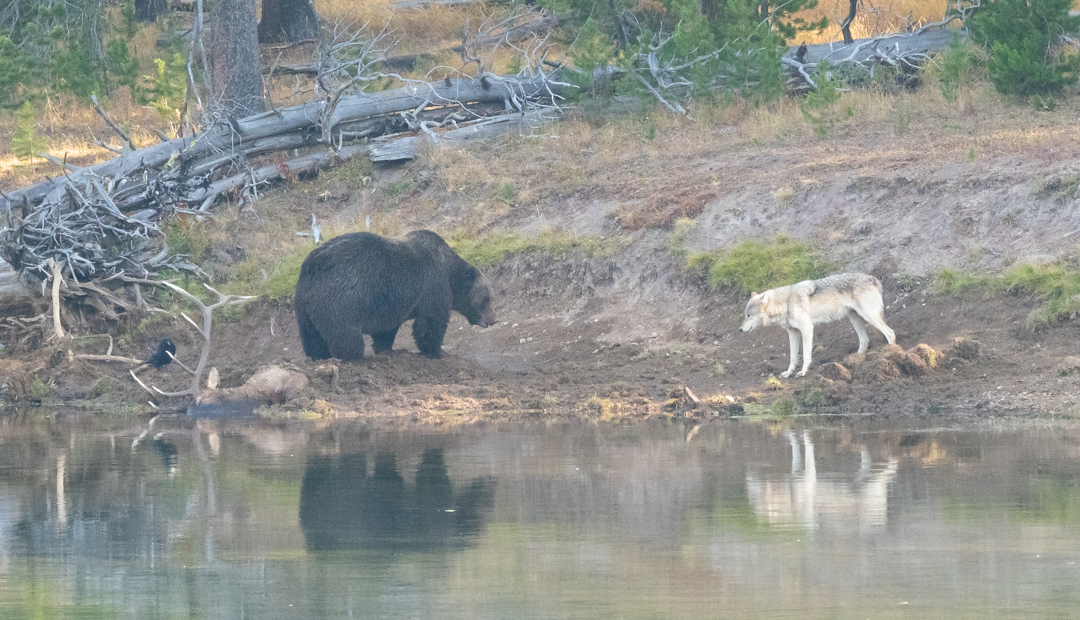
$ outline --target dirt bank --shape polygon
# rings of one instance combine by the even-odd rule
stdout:
[[[501,322],[485,331],[455,316],[447,336],[444,360],[419,357],[407,331],[403,329],[392,355],[371,355],[361,362],[336,364],[336,372],[304,358],[289,305],[258,305],[242,321],[218,325],[212,362],[223,371],[223,386],[239,385],[264,363],[286,363],[313,378],[311,392],[298,401],[278,408],[283,412],[391,417],[424,422],[519,418],[524,415],[562,416],[733,415],[760,413],[782,400],[792,401],[798,411],[862,413],[1073,416],[1080,412],[1076,396],[1080,387],[1080,374],[1058,375],[1063,361],[1074,353],[1080,327],[1071,321],[1037,335],[1025,327],[1025,317],[1034,304],[1022,298],[936,297],[918,280],[899,281],[882,273],[889,305],[886,315],[904,349],[924,342],[941,353],[937,365],[918,376],[878,376],[868,371],[885,342],[874,333],[869,359],[858,366],[846,358],[857,348],[857,338],[847,322],[824,326],[816,331],[814,369],[807,378],[776,381],[774,376],[787,367],[787,336],[779,327],[742,334],[737,331],[744,299],[729,293],[709,291],[704,283],[688,276],[668,259],[619,254],[605,259],[522,257],[509,261],[493,272]],[[55,368],[37,371],[57,384],[53,398],[102,408],[147,400],[119,367],[63,360]],[[188,376],[174,365],[145,373],[144,380],[167,391],[184,388]],[[193,330],[177,324],[169,330],[182,356],[193,357],[197,343]],[[816,375],[832,363],[844,364],[854,377],[826,379]],[[684,387],[689,387],[706,405],[687,414]],[[111,389],[101,396],[90,393],[104,378]],[[956,351],[955,339],[964,338],[971,350]]]
[[[209,266],[226,280],[257,247],[300,243],[294,235],[315,212],[326,231],[353,230],[366,219],[387,234],[428,226],[444,233],[510,231],[531,235],[552,227],[582,238],[602,238],[617,250],[590,257],[575,249],[512,255],[490,269],[500,323],[484,331],[453,318],[441,361],[419,357],[407,329],[401,331],[395,353],[321,369],[303,356],[288,301],[256,303],[241,320],[217,324],[211,364],[221,369],[223,387],[238,385],[265,363],[289,364],[313,378],[310,393],[284,409],[317,414],[388,416],[427,421],[546,416],[684,415],[688,386],[706,405],[689,415],[757,413],[767,409],[823,412],[1076,416],[1079,375],[1070,372],[1080,325],[1069,320],[1035,333],[1024,322],[1038,301],[1022,296],[935,296],[930,277],[941,267],[990,273],[1021,261],[1075,257],[1080,215],[1077,187],[1080,141],[1075,103],[1047,113],[1011,108],[987,95],[987,102],[947,108],[918,99],[854,99],[856,121],[839,122],[829,140],[820,141],[786,111],[723,113],[694,125],[642,116],[613,121],[577,120],[466,152],[434,152],[406,166],[371,169],[362,180],[341,174],[266,194],[255,210],[234,209],[218,217]],[[688,273],[673,246],[671,224],[678,218],[693,219],[682,246],[690,250],[725,249],[742,240],[783,234],[809,242],[837,268],[870,272],[884,282],[887,320],[905,351],[924,343],[940,354],[935,368],[882,371],[880,334],[872,333],[871,355],[861,365],[848,358],[858,341],[847,322],[821,327],[815,335],[815,368],[841,363],[852,379],[832,366],[823,378],[769,379],[787,366],[787,336],[779,327],[742,334],[737,331],[745,297],[729,290],[711,290],[700,274]],[[7,355],[8,375],[55,385],[48,399],[105,408],[148,399],[126,374],[126,368],[18,352]],[[196,334],[182,319],[159,319],[151,329],[132,330],[116,354],[145,357],[156,335],[170,333],[183,360],[197,356]],[[172,365],[145,377],[164,391],[183,387],[189,379]],[[639,122],[661,127],[655,138],[642,139]],[[894,117],[903,108],[908,116],[902,131]]]

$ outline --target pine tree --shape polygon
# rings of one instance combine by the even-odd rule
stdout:
[[[47,146],[46,139],[37,133],[34,117],[35,112],[30,102],[26,101],[16,114],[16,128],[15,135],[12,140],[12,150],[16,157],[29,159],[33,171],[34,156]]]
[[[974,39],[991,47],[988,69],[991,80],[1001,93],[1022,96],[1051,94],[1076,81],[1080,70],[1080,57],[1075,54],[1057,54],[1058,35],[1063,32],[1075,32],[1080,26],[1080,17],[1070,17],[1071,0],[995,0],[984,4],[972,19],[971,30]]]

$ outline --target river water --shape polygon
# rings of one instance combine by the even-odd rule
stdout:
[[[720,420],[695,428],[678,423],[493,425],[454,430],[385,431],[354,422],[201,421],[194,429],[186,419],[161,420],[146,434],[145,421],[87,414],[9,414],[0,419],[0,618],[452,618],[1075,618],[1080,600],[1080,429],[1069,424],[1000,422],[969,426],[856,419]]]

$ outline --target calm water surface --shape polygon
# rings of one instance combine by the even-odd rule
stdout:
[[[680,424],[536,424],[435,432],[378,432],[353,423],[204,422],[195,430],[184,419],[160,424],[137,442],[143,422],[85,415],[7,415],[0,421],[0,618],[896,618],[1077,617],[1080,606],[1080,427],[1066,425],[1011,423],[965,428],[906,427],[866,421],[717,421],[694,430]]]

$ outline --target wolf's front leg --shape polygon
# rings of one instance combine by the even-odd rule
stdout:
[[[793,328],[786,328],[789,336],[790,360],[788,369],[784,372],[780,374],[780,378],[789,378],[795,370],[797,364],[799,351],[799,342],[800,338],[799,331]]]
[[[808,324],[800,328],[802,337],[803,359],[803,363],[801,371],[795,377],[801,377],[805,376],[812,361],[812,348],[813,332],[814,328],[812,323],[807,321]]]

